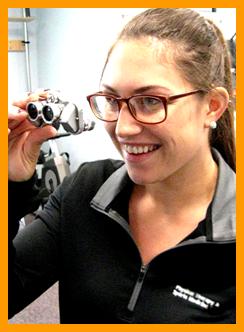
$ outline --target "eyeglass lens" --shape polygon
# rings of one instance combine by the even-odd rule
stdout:
[[[130,110],[134,117],[138,120],[143,122],[152,123],[163,121],[165,117],[165,109],[164,104],[160,98],[149,96],[135,96],[130,98],[128,102]],[[121,101],[109,96],[97,96],[92,96],[91,101],[92,107],[98,117],[99,118],[106,121],[117,121],[118,117],[121,105],[120,106]]]

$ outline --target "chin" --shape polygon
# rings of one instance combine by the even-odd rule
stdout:
[[[133,182],[138,185],[145,185],[152,184],[156,182],[158,181],[153,177],[148,174],[145,174],[145,171],[144,174],[140,174],[140,172],[134,172],[127,168],[128,174],[129,176],[132,181]]]

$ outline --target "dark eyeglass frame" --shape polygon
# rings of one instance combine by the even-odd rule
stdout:
[[[205,91],[199,89],[195,90],[181,94],[173,95],[167,97],[158,95],[144,94],[138,94],[125,98],[117,97],[111,94],[108,94],[100,92],[86,96],[92,111],[97,118],[102,121],[107,122],[115,122],[119,119],[113,120],[106,120],[99,117],[96,111],[97,110],[93,108],[92,98],[98,96],[102,96],[112,98],[117,102],[118,108],[118,117],[122,106],[122,103],[125,102],[133,118],[139,122],[145,124],[158,124],[164,122],[167,118],[168,111],[167,107],[169,102],[188,96],[198,93],[201,93]],[[139,120],[134,113],[133,107],[130,104],[130,100],[136,97],[147,97],[156,98],[161,100],[164,106],[165,114],[165,116],[163,120],[156,122],[147,122]]]

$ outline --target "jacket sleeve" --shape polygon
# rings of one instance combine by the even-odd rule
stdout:
[[[9,298],[9,319],[11,317],[33,301],[52,285],[58,278],[59,227],[60,219],[60,190],[57,190],[50,198],[43,211],[38,212],[35,220],[23,229],[18,231],[19,220],[26,214],[36,210],[39,206],[38,195],[38,190],[35,186],[35,177],[25,183],[9,183],[9,253],[8,272],[9,280],[8,284]]]
[[[9,223],[8,227],[9,233],[9,239],[12,240],[18,232],[20,219],[29,213],[33,212],[39,207],[40,201],[38,197],[39,191],[36,185],[37,180],[36,173],[31,179],[25,182],[15,182],[9,181],[8,186],[8,215]]]

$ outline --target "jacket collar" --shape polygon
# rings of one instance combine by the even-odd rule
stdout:
[[[211,239],[214,241],[229,241],[235,239],[236,229],[235,225],[236,223],[236,211],[235,207],[236,197],[235,191],[236,185],[236,179],[234,171],[227,164],[217,150],[212,150],[214,158],[218,165],[218,177],[216,189],[213,201],[212,202],[211,216],[212,224],[212,230]],[[115,198],[122,190],[130,180],[125,166],[124,164],[114,172],[99,189],[91,202],[91,206],[103,213],[107,213],[110,209],[110,205]],[[125,224],[123,226],[128,229]],[[121,221],[117,220],[121,223]]]

